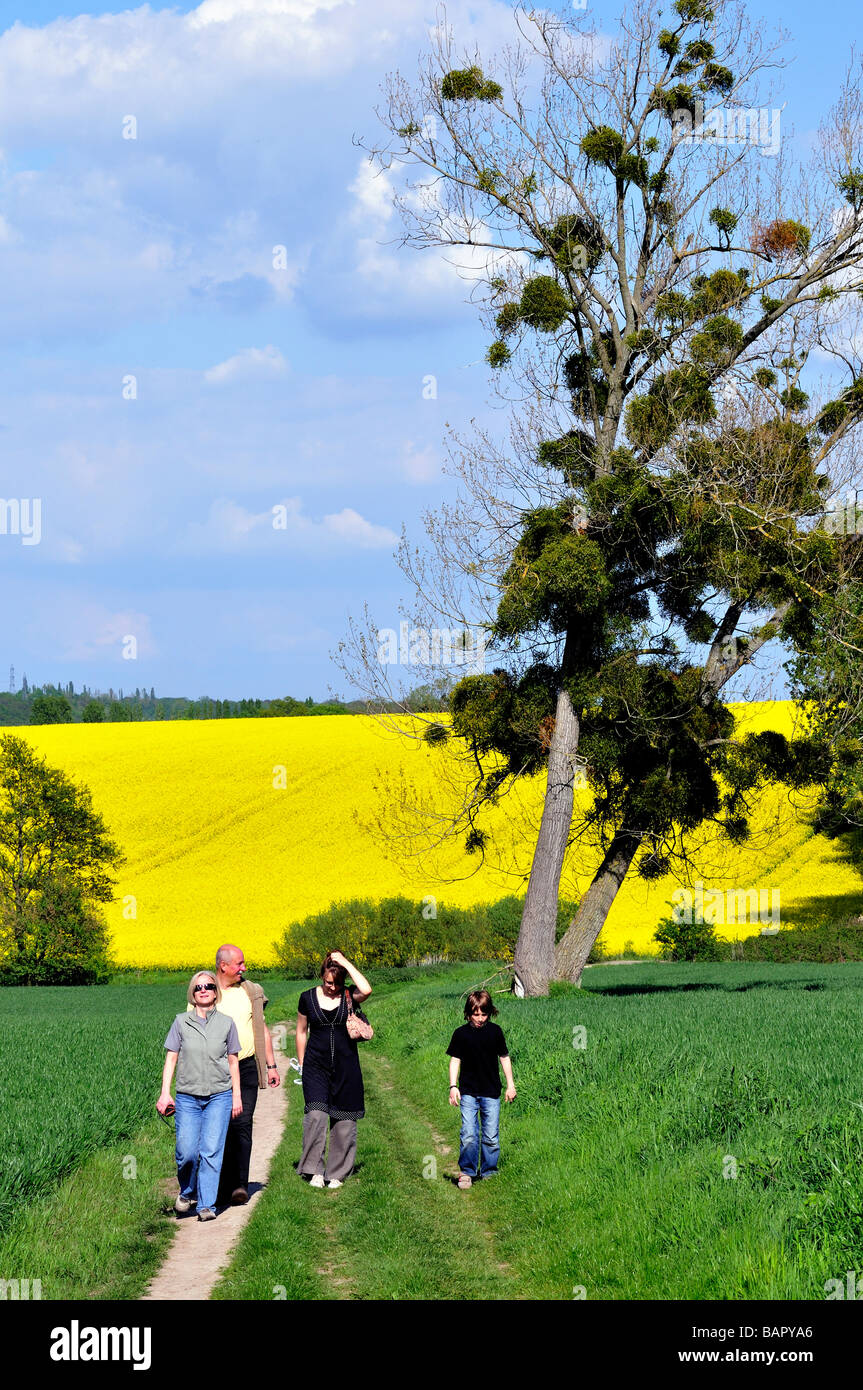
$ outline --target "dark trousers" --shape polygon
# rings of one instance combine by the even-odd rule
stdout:
[[[239,1117],[231,1119],[225,1144],[219,1189],[219,1204],[229,1203],[232,1192],[240,1186],[248,1191],[253,1119],[258,1095],[258,1076],[256,1060],[253,1056],[239,1061],[240,1086],[243,1111]]]

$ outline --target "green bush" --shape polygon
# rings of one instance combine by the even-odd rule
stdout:
[[[822,923],[815,927],[800,929],[784,929],[771,936],[752,935],[737,943],[737,957],[746,961],[770,961],[778,963],[811,962],[835,963],[863,961],[863,923],[853,918],[847,920]]]
[[[31,725],[38,725],[64,723],[72,722],[72,707],[64,695],[47,695],[39,694],[34,699],[31,706],[30,721]]]
[[[715,928],[709,924],[687,924],[665,920],[655,933],[655,940],[660,944],[662,957],[667,960],[692,961],[770,962],[778,964],[863,962],[863,920],[852,918],[822,921],[813,926],[793,929],[781,929],[777,934],[763,935],[759,932],[738,940],[726,940],[715,935]]]
[[[661,948],[660,954],[665,959],[675,961],[718,961],[726,958],[727,952],[723,950],[724,943],[716,937],[714,925],[706,922],[678,922],[670,918],[661,922],[653,936]]]
[[[416,964],[450,961],[511,960],[519,930],[524,901],[513,895],[493,903],[461,908],[426,899],[417,903],[403,896],[380,900],[358,899],[334,903],[324,911],[288,925],[274,947],[279,966],[287,975],[299,978],[316,975],[328,950],[340,950],[359,966],[404,968]],[[567,929],[578,904],[564,901],[558,907],[558,938]]]
[[[85,900],[80,885],[67,875],[59,875],[47,881],[43,889],[31,899],[20,916],[7,912],[0,925],[0,985],[74,985],[107,983],[110,977],[109,938],[106,923],[97,908]]]

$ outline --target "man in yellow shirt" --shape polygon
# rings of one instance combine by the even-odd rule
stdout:
[[[268,1002],[260,986],[250,983],[244,988],[245,961],[242,949],[227,943],[219,948],[216,958],[216,973],[222,996],[216,1009],[234,1019],[239,1037],[239,1070],[243,1111],[229,1126],[223,1157],[218,1201],[220,1205],[232,1204],[239,1205],[248,1201],[249,1170],[252,1145],[252,1123],[259,1089],[280,1084],[280,1076],[275,1061],[271,1036],[263,1020],[263,1010]]]

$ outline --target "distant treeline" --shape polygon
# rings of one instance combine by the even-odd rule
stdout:
[[[20,691],[0,692],[0,727],[81,722],[123,722],[338,715],[367,713],[369,708],[365,701],[342,702],[336,699],[320,702],[310,696],[302,701],[289,695],[270,699],[250,698],[235,700],[215,699],[205,695],[193,700],[183,697],[157,697],[154,688],[126,692],[122,689],[92,690],[86,686],[76,692],[73,684],[30,686],[25,676]],[[446,696],[424,685],[411,692],[406,701],[407,707],[416,712],[436,712],[446,709]],[[401,707],[390,703],[385,709],[395,713]]]

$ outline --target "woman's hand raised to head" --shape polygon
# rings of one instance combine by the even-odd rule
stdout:
[[[347,959],[341,951],[332,951],[328,953],[331,960],[343,968],[352,978],[354,989],[354,1003],[359,1005],[372,994],[372,986],[359,969]]]

